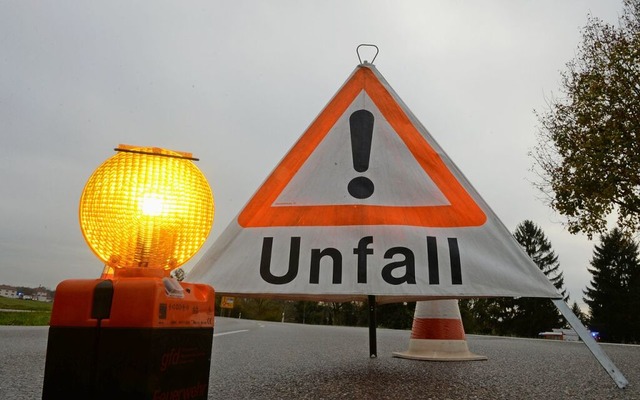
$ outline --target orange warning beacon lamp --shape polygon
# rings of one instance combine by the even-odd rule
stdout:
[[[169,276],[170,271],[185,263],[197,252],[204,243],[211,229],[214,213],[214,205],[212,193],[205,177],[192,161],[192,155],[156,148],[146,148],[121,145],[115,150],[119,152],[102,164],[88,180],[81,197],[79,215],[82,232],[91,249],[106,265],[105,272],[112,272],[115,277],[128,276]]]
[[[49,331],[42,399],[75,398],[107,399],[122,398],[142,399],[173,398],[207,399],[214,323],[214,290],[209,285],[181,282],[171,277],[171,271],[187,262],[203,245],[211,229],[214,213],[213,195],[204,175],[195,165],[191,154],[157,148],[120,145],[115,155],[103,163],[90,177],[81,196],[79,215],[81,230],[92,251],[105,263],[105,270],[100,279],[67,280],[60,283],[56,290]]]

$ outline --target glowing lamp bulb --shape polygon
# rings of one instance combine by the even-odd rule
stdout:
[[[211,229],[214,213],[213,195],[204,175],[195,165],[190,154],[154,148],[120,145],[117,154],[106,161],[94,172],[88,181],[81,196],[79,218],[83,235],[94,253],[118,274],[139,275],[151,275],[155,274],[168,275],[170,271],[187,262],[203,245]]]
[[[143,214],[149,216],[158,216],[162,214],[163,208],[163,203],[162,199],[161,199],[156,196],[150,195],[146,195],[141,199],[140,204],[140,209]]]

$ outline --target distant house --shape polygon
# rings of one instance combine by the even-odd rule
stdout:
[[[8,298],[19,298],[17,288],[11,286],[5,285],[0,285],[0,296]]]
[[[20,288],[8,285],[0,284],[0,296],[7,298],[13,298],[27,300],[35,300],[39,301],[48,302],[52,301],[54,292],[51,291],[41,286],[37,288],[26,288],[22,287]]]
[[[46,301],[51,301],[51,300],[47,291],[43,289],[37,289],[34,294],[33,293],[32,299],[39,301],[48,302]]]

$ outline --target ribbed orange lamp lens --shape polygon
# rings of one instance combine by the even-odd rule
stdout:
[[[205,177],[192,161],[191,155],[157,148],[120,145],[117,154],[106,161],[92,174],[85,187],[80,200],[79,218],[83,235],[94,253],[118,274],[118,270],[135,268],[164,270],[167,274],[193,257],[205,242],[213,223],[214,209],[213,195]]]

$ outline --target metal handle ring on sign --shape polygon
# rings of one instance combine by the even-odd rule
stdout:
[[[376,45],[372,44],[361,44],[357,46],[356,51],[360,64],[363,64],[363,62],[359,52],[361,47],[374,47],[376,50],[376,52],[372,59],[370,63],[373,64],[379,52],[379,48]],[[364,63],[368,63],[367,59],[366,61],[365,59]]]

